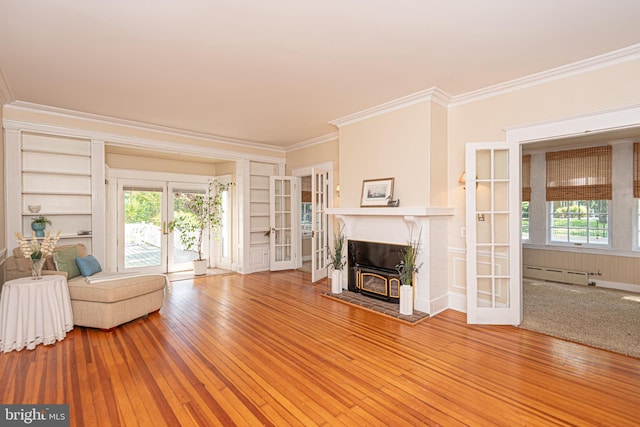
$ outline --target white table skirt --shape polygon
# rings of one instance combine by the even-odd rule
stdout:
[[[17,279],[6,282],[2,287],[0,298],[0,352],[21,351],[25,346],[28,350],[32,350],[39,344],[50,345],[65,338],[67,332],[73,329],[73,318],[68,288],[65,277],[58,275],[45,275],[39,280],[34,280],[30,277]]]

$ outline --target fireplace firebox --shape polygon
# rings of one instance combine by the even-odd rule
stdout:
[[[347,245],[348,273],[348,290],[355,292],[397,303],[399,302],[399,292],[400,282],[398,273],[395,267],[401,260],[403,251],[407,246],[401,245],[353,240],[349,240]]]

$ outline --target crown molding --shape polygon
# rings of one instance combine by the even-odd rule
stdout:
[[[640,44],[636,44],[631,46],[579,61],[548,70],[494,85],[459,95],[453,96],[449,105],[451,107],[473,102],[510,92],[523,89],[548,82],[565,78],[598,69],[634,60],[640,59]]]
[[[76,119],[91,122],[110,125],[114,125],[139,131],[151,131],[165,135],[174,136],[186,137],[212,143],[220,143],[237,147],[266,150],[284,154],[285,149],[271,145],[255,142],[184,130],[111,117],[88,113],[56,107],[37,104],[21,101],[15,101],[5,107],[17,110],[48,114],[53,116]]]
[[[361,121],[370,118],[413,105],[422,102],[427,102],[431,101],[446,107],[448,106],[451,98],[447,93],[436,87],[433,87],[428,89],[411,94],[349,115],[343,117],[329,122],[331,124],[339,128],[340,127]]]
[[[227,150],[201,146],[190,145],[182,143],[164,141],[138,137],[126,136],[119,134],[102,132],[71,127],[30,122],[5,118],[2,123],[5,130],[35,132],[75,138],[83,138],[96,141],[103,141],[109,145],[183,155],[218,159],[231,161],[248,160],[282,164],[285,158],[272,156],[248,153],[232,150]]]
[[[0,107],[4,105],[8,104],[14,101],[14,97],[4,76],[0,68]]]
[[[312,146],[339,139],[339,135],[338,132],[334,132],[306,140],[286,147],[286,153],[297,150],[310,147]]]
[[[433,101],[447,108],[469,103],[553,81],[594,70],[634,60],[640,59],[640,43],[631,46],[586,59],[531,75],[490,86],[455,96],[451,96],[439,88],[434,87],[405,96],[329,122],[333,125],[339,127],[347,125],[402,108],[424,101]]]

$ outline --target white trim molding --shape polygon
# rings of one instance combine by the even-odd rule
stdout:
[[[629,61],[640,59],[640,44],[636,44],[631,46],[586,59],[527,76],[515,79],[466,93],[454,96],[449,106],[456,106],[476,101],[519,90],[548,82],[565,78],[598,69]]]
[[[329,123],[339,128],[351,124],[407,107],[422,102],[434,102],[447,108],[452,97],[437,87],[432,87],[379,105],[330,121]]]
[[[314,138],[291,145],[286,148],[286,153],[290,152],[320,144],[331,141],[338,140],[339,136],[338,132],[333,132],[331,133]]]
[[[69,118],[91,122],[118,126],[135,130],[152,131],[163,135],[174,136],[181,136],[212,143],[218,143],[233,146],[239,148],[248,148],[264,150],[280,153],[284,153],[285,149],[280,147],[256,142],[225,137],[214,135],[179,129],[115,118],[88,113],[20,101],[15,101],[5,107],[7,108],[22,111],[36,112],[58,117]]]
[[[255,161],[270,163],[280,163],[284,164],[285,160],[283,157],[268,156],[262,155],[186,144],[145,138],[126,136],[114,133],[108,133],[76,128],[8,119],[4,119],[3,124],[5,129],[9,130],[37,132],[52,135],[105,141],[105,145],[116,146],[169,153],[179,153],[183,155],[227,160],[231,161],[235,160],[248,159]]]
[[[594,134],[640,127],[640,105],[631,105],[604,111],[600,111],[566,118],[505,129],[506,133],[506,140],[511,143],[523,143],[538,142],[551,139],[557,139]]]

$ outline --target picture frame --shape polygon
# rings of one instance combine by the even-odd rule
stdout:
[[[380,179],[363,180],[361,199],[361,207],[387,207],[389,201],[393,199],[394,178],[384,178]]]

